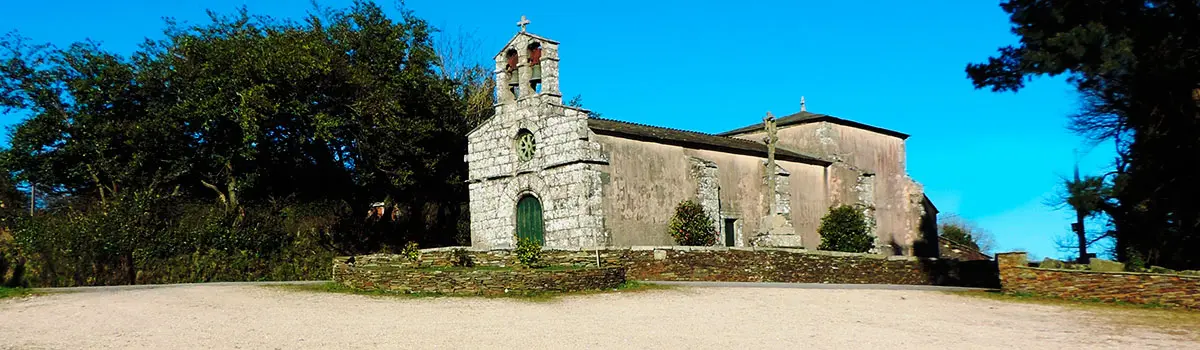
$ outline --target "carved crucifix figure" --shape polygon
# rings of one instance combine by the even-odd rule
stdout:
[[[769,111],[764,118],[764,126],[766,135],[763,142],[767,145],[767,163],[766,167],[768,192],[770,196],[768,200],[768,215],[772,215],[777,212],[776,203],[776,174],[775,151],[778,140],[775,117]]]

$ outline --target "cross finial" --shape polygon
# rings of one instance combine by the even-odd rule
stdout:
[[[527,16],[522,15],[520,21],[516,23],[520,28],[520,32],[526,32],[526,26],[531,22],[525,17]]]
[[[806,110],[806,105],[805,98],[806,97],[802,96],[800,102],[800,110],[801,112],[805,112]]]

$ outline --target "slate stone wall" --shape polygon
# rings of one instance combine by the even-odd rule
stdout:
[[[997,253],[1002,290],[1006,292],[1024,293],[1072,299],[1097,299],[1107,301],[1119,301],[1142,304],[1159,304],[1200,310],[1200,276],[1192,276],[1123,272],[1106,272],[1034,268],[1028,267],[1026,253]]]
[[[777,248],[742,248],[665,246],[661,247],[634,247],[626,249],[599,249],[600,266],[624,268],[629,279],[667,281],[716,281],[873,284],[945,285],[995,288],[999,286],[995,263],[988,261],[960,262],[955,260],[923,259],[912,257],[876,255]],[[543,261],[550,265],[565,266],[596,266],[597,250],[579,250],[548,250],[543,252]],[[515,256],[509,250],[466,250],[477,266],[515,266]],[[356,265],[363,267],[371,266],[395,269],[417,267],[416,263],[397,255],[356,256]],[[422,250],[420,266],[448,267],[454,265],[452,247]],[[335,266],[343,264],[346,257],[335,259]]]
[[[625,282],[625,270],[618,267],[569,269],[561,270],[526,269],[437,269],[433,268],[401,269],[351,266],[342,264],[335,267],[334,280],[338,283],[352,288],[366,290],[380,290],[401,293],[429,293],[459,295],[496,295],[508,293],[553,292],[569,292],[608,289],[616,288]]]

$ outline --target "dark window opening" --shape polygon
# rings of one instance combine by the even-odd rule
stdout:
[[[724,219],[725,233],[725,246],[730,247],[736,246],[736,219],[730,218]]]

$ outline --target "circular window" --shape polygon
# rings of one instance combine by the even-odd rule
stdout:
[[[517,135],[516,140],[516,149],[519,161],[524,162],[531,160],[536,152],[536,145],[534,136],[530,131],[522,129]]]

